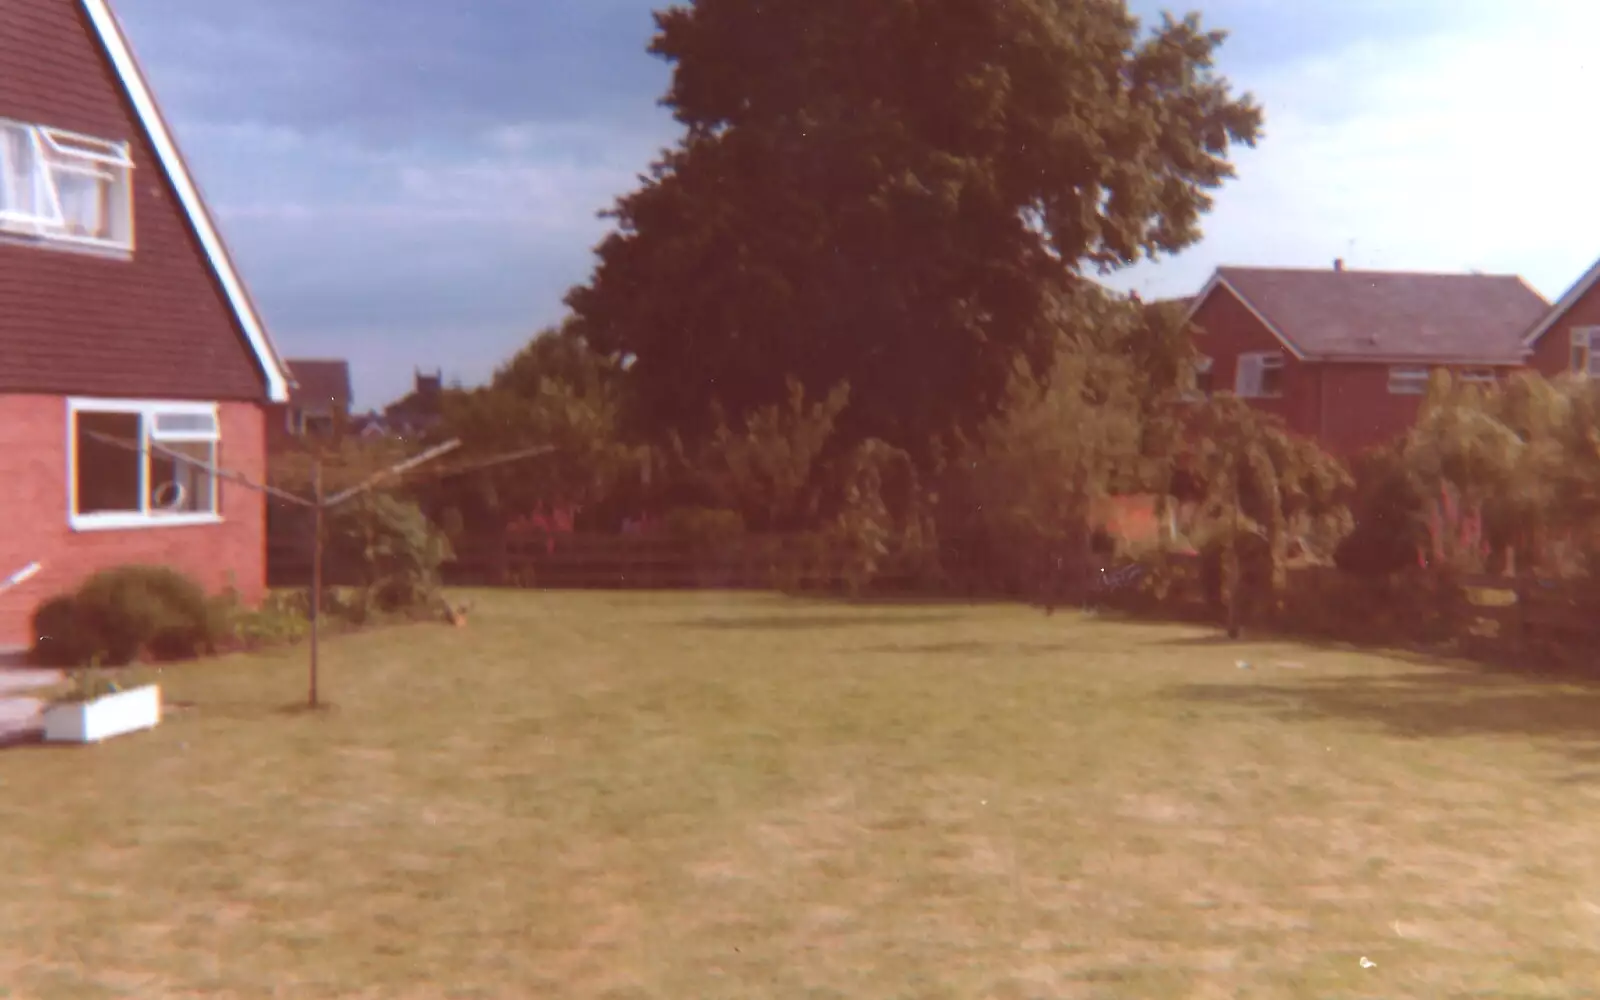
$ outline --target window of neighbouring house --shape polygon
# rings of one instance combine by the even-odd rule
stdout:
[[[1283,396],[1283,377],[1285,361],[1282,352],[1253,352],[1239,355],[1236,370],[1235,391],[1238,396],[1248,398],[1273,398]]]
[[[1572,330],[1570,371],[1589,376],[1600,376],[1600,327],[1577,327]]]
[[[1196,357],[1187,377],[1187,385],[1184,391],[1185,398],[1192,401],[1202,400],[1210,397],[1213,391],[1213,377],[1214,361],[1209,357],[1201,355]]]
[[[215,407],[208,404],[121,402],[97,400],[69,401],[72,450],[70,522],[77,528],[129,527],[215,520],[218,514],[216,473],[220,430]]]
[[[1463,369],[1458,374],[1458,380],[1464,384],[1471,384],[1483,386],[1494,386],[1498,380],[1494,369]]]
[[[0,119],[0,233],[53,243],[130,251],[133,245],[131,174],[133,167],[128,145],[48,127]]]
[[[1395,395],[1422,395],[1426,393],[1431,373],[1427,367],[1415,366],[1394,366],[1389,369],[1388,388],[1389,393]]]

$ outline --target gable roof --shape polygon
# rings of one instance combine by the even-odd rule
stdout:
[[[82,5],[123,89],[126,93],[193,230],[264,375],[270,401],[283,403],[289,399],[289,376],[210,217],[202,197],[162,117],[160,110],[107,0],[82,0]]]
[[[298,406],[330,404],[336,409],[347,410],[353,396],[348,361],[335,359],[288,359],[285,364],[295,384],[290,394],[289,403]]]
[[[1527,354],[1521,335],[1547,311],[1547,301],[1515,275],[1441,274],[1294,268],[1220,267],[1189,308],[1190,320],[1203,302],[1220,289],[1231,293],[1299,359],[1323,361],[1400,361],[1510,365],[1521,363]]]
[[[1530,349],[1570,310],[1600,282],[1600,261],[1597,261],[1532,327],[1524,336],[1524,345]]]

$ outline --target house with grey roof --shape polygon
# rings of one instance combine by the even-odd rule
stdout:
[[[1413,425],[1432,370],[1446,368],[1464,380],[1490,383],[1529,364],[1528,333],[1550,313],[1550,304],[1517,275],[1449,274],[1351,270],[1337,260],[1330,269],[1221,267],[1190,302],[1187,316],[1200,357],[1196,393],[1229,391],[1284,419],[1292,431],[1314,438],[1331,453],[1347,455],[1392,440]]]

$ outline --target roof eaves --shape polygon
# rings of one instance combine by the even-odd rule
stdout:
[[[1530,347],[1538,342],[1555,324],[1564,315],[1600,281],[1600,259],[1549,309],[1544,316],[1523,338],[1523,343]]]
[[[1308,363],[1331,364],[1347,363],[1354,364],[1433,365],[1485,367],[1523,367],[1528,352],[1524,351],[1522,359],[1473,357],[1440,355],[1329,354],[1312,355],[1305,359]]]
[[[1192,298],[1184,317],[1185,326],[1192,323],[1194,316],[1215,291],[1222,289],[1228,292],[1248,310],[1255,319],[1259,322],[1299,361],[1313,360],[1304,352],[1274,323],[1269,319],[1223,275],[1222,269],[1218,268],[1202,290]]]
[[[161,114],[150,89],[107,0],[81,0],[91,22],[175,192],[263,372],[270,402],[288,402],[290,380],[280,354],[273,344],[217,230],[210,217],[202,197]]]

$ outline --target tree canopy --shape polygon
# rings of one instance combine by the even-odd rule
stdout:
[[[1197,16],[1166,18],[1146,32],[1121,2],[1098,0],[699,0],[658,13],[652,52],[674,66],[665,104],[685,130],[680,140],[612,211],[617,230],[600,245],[594,276],[567,297],[576,321],[599,352],[635,359],[627,375],[633,426],[701,434],[715,427],[714,401],[732,418],[786,400],[791,376],[815,399],[841,384],[851,385],[851,406],[839,417],[842,446],[874,437],[919,453],[957,428],[975,429],[1003,400],[1020,360],[1042,374],[1055,363],[1055,339],[1042,317],[1063,276],[1117,268],[1192,245],[1212,192],[1230,176],[1229,149],[1256,141],[1262,116],[1249,96],[1236,97],[1212,63],[1225,34],[1203,29]]]
[[[523,514],[541,505],[583,505],[605,496],[626,470],[640,467],[644,458],[621,437],[619,424],[623,393],[620,363],[593,350],[571,323],[542,332],[497,370],[487,387],[447,392],[443,404],[443,422],[434,437],[460,439],[465,445],[453,461],[468,464],[531,448],[551,447],[551,453],[474,472],[425,491],[436,510],[455,509],[457,517],[469,519]]]

